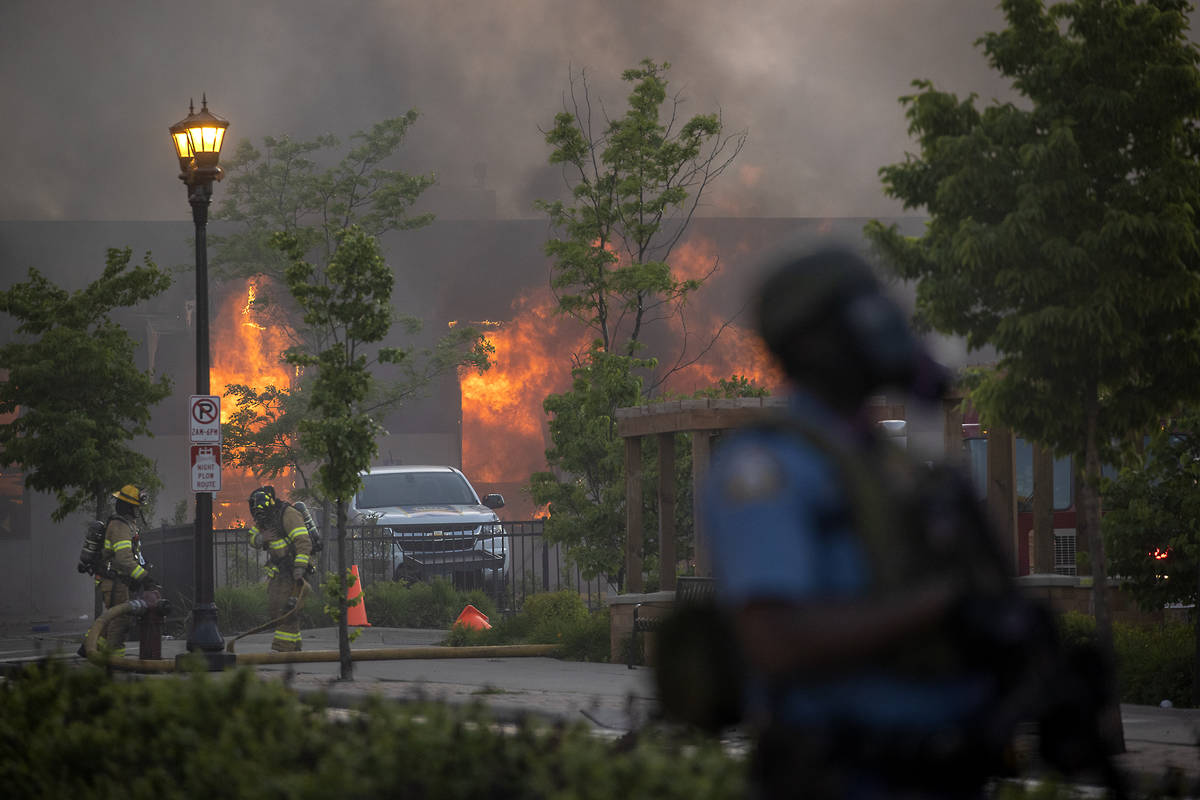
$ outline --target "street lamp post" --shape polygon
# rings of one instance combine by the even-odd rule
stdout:
[[[213,182],[222,178],[222,171],[218,164],[225,131],[229,123],[208,111],[204,94],[200,113],[189,103],[189,116],[169,128],[181,170],[179,177],[186,185],[195,227],[196,303],[196,395],[208,395],[210,391],[210,359],[206,229]],[[212,492],[197,492],[194,540],[194,606],[192,610],[192,625],[185,645],[189,653],[198,652],[205,658],[210,670],[221,669],[235,661],[235,656],[224,652],[224,641],[219,631],[214,596],[212,525]]]

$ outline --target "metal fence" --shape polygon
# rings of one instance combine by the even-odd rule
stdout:
[[[519,610],[526,597],[536,593],[570,589],[578,592],[591,610],[603,607],[606,596],[617,593],[616,587],[602,576],[587,581],[559,544],[547,544],[543,537],[543,521],[503,521],[503,532],[488,546],[506,554],[503,569],[460,572],[448,568],[423,571],[418,578],[446,577],[462,590],[481,589],[493,598],[501,610],[509,612]],[[246,529],[214,530],[214,583],[216,587],[254,584],[264,580],[265,554],[251,547]],[[375,526],[352,526],[347,529],[346,549],[347,565],[356,565],[364,589],[377,582],[394,580],[395,542],[390,534]],[[317,581],[336,570],[337,547],[336,530],[324,537],[324,546],[316,561]]]

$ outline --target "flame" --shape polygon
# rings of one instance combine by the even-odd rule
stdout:
[[[509,322],[487,323],[486,337],[495,349],[492,368],[482,374],[472,373],[461,375],[463,469],[477,486],[490,483],[488,491],[503,490],[510,519],[544,518],[549,515],[548,507],[534,508],[522,491],[533,472],[546,470],[545,451],[549,443],[547,417],[542,406],[546,396],[571,389],[572,354],[582,353],[593,336],[576,322],[557,314],[554,299],[548,289],[528,291],[515,302]],[[701,347],[720,330],[718,341],[693,364],[674,374],[662,389],[686,395],[715,386],[719,379],[740,375],[775,392],[783,385],[782,374],[753,331],[732,325],[722,326],[725,320],[702,303],[703,289],[689,306],[688,353],[698,355]],[[671,260],[677,280],[707,276],[717,261],[715,246],[704,238],[682,241]],[[673,327],[662,335],[663,353],[676,353],[683,346],[682,331]]]
[[[261,390],[268,386],[284,388],[291,386],[292,374],[279,356],[290,345],[289,330],[262,322],[253,302],[262,288],[266,288],[268,278],[260,277],[248,279],[244,292],[231,292],[216,310],[212,332],[210,382],[214,392],[222,395],[221,422],[227,422],[235,409],[233,397],[224,396],[228,384],[243,384]],[[244,527],[243,516],[247,497],[260,483],[252,472],[222,465],[222,489],[214,499],[214,529]],[[293,477],[287,473],[277,479],[276,487],[285,498],[289,488],[295,488]]]
[[[674,373],[666,382],[666,388],[671,392],[688,395],[717,385],[720,379],[728,379],[736,375],[744,377],[756,385],[777,392],[784,382],[782,371],[756,334],[746,328],[730,325],[721,330],[716,344],[698,361]],[[708,337],[716,334],[720,324],[720,320],[709,320]]]
[[[718,264],[717,258],[711,243],[705,240],[688,240],[681,243],[672,254],[671,264],[675,278],[683,280],[696,279],[702,279],[712,271]]]
[[[568,320],[555,314],[554,302],[548,290],[537,290],[519,297],[514,304],[514,319],[486,333],[486,337],[495,349],[491,366],[484,374],[470,373],[462,376],[460,382],[463,412],[463,468],[473,480],[490,483],[524,482],[532,472],[545,469],[545,415],[541,405],[546,396],[568,390],[571,381],[568,353],[583,350],[589,337]]]

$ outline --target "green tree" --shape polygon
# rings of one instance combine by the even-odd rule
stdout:
[[[700,114],[683,121],[680,94],[668,98],[666,74],[670,66],[647,59],[621,75],[632,86],[626,111],[621,117],[597,119],[586,73],[571,74],[568,101],[544,137],[571,190],[571,201],[538,201],[557,234],[546,243],[559,312],[574,318],[596,335],[596,342],[586,353],[573,355],[573,390],[547,398],[543,407],[551,417],[548,470],[531,476],[531,493],[536,503],[550,505],[547,539],[567,543],[585,570],[618,574],[624,546],[622,446],[613,421],[616,407],[641,402],[646,380],[651,394],[671,372],[695,361],[707,348],[690,352],[687,336],[667,369],[652,373],[661,362],[643,352],[647,327],[654,322],[683,316],[687,299],[718,266],[699,279],[680,279],[672,271],[670,260],[706,190],[741,151],[745,133],[726,134],[720,113]]]
[[[340,232],[354,224],[370,235],[379,236],[389,231],[417,228],[432,223],[432,214],[410,214],[422,192],[437,181],[434,175],[413,175],[389,166],[419,115],[414,109],[399,117],[386,119],[350,136],[352,146],[331,168],[320,165],[341,143],[334,135],[324,135],[308,141],[294,141],[289,136],[265,137],[261,152],[248,140],[240,141],[232,157],[223,164],[227,177],[222,200],[213,218],[239,223],[239,230],[231,235],[211,237],[215,245],[214,274],[222,278],[265,275],[282,282],[289,263],[271,244],[271,235],[280,230],[293,235],[308,257],[327,264],[336,248]]]
[[[1105,499],[1106,512],[1101,525],[1111,559],[1112,573],[1126,580],[1124,586],[1145,610],[1156,611],[1173,602],[1193,606],[1192,619],[1196,640],[1193,667],[1192,705],[1200,707],[1200,615],[1194,608],[1200,600],[1200,415],[1194,412],[1182,416],[1161,427],[1150,438],[1143,457],[1122,469],[1117,478],[1106,486]]]
[[[261,390],[245,384],[228,384],[224,397],[233,397],[235,406],[227,421],[222,424],[222,439],[223,457],[228,464],[249,470],[262,477],[270,480],[288,471],[295,472],[302,495],[307,492],[309,485],[308,466],[318,460],[319,454],[302,451],[297,429],[301,413],[297,413],[301,395],[288,389],[268,385]]]
[[[237,223],[237,232],[215,239],[214,273],[227,278],[265,275],[277,286],[285,283],[290,258],[271,243],[274,233],[284,232],[321,277],[330,267],[344,232],[353,226],[368,237],[419,227],[432,222],[432,215],[411,213],[422,192],[436,181],[433,175],[415,175],[389,167],[419,115],[414,110],[351,135],[352,147],[331,167],[321,166],[341,144],[334,136],[322,136],[310,141],[294,141],[286,136],[265,138],[263,151],[243,140],[225,166],[227,191],[215,217]],[[263,388],[229,385],[224,396],[233,398],[237,410],[223,427],[225,462],[273,478],[286,471],[296,471],[304,488],[318,455],[304,450],[296,436],[301,420],[309,416],[309,394],[295,387]],[[459,367],[486,368],[490,347],[471,326],[455,326],[428,348],[409,348],[407,357],[382,380],[373,383],[363,411],[379,415],[424,392],[436,378]],[[291,297],[274,297],[268,285],[259,290],[252,306],[272,325],[291,334],[296,345],[315,353],[332,345],[328,329],[294,324],[299,315]],[[421,331],[422,321],[413,315],[394,314],[391,325],[414,337]]]
[[[910,209],[925,208],[931,216],[923,236],[909,239],[875,221],[867,226],[868,235],[903,278],[917,280],[917,316],[939,331],[965,336],[969,347],[994,346],[1000,356],[994,368],[980,372],[970,397],[985,419],[1075,458],[1082,468],[1078,499],[1081,535],[1088,540],[1099,641],[1112,656],[1111,615],[1106,594],[1107,562],[1099,525],[1101,464],[1115,457],[1110,444],[1156,425],[1158,418],[1200,391],[1200,261],[1197,257],[1196,214],[1200,206],[1199,74],[1196,49],[1187,38],[1189,3],[1179,0],[1076,0],[1044,7],[1040,0],[1003,0],[1007,28],[979,39],[991,65],[1009,79],[1022,100],[975,108],[974,95],[964,101],[917,80],[918,93],[901,99],[921,152],[880,170],[887,193]]]
[[[332,502],[336,508],[337,574],[339,581],[339,644],[342,680],[352,679],[353,663],[350,656],[347,620],[346,505],[361,485],[360,472],[367,468],[376,454],[379,424],[363,406],[371,395],[374,364],[399,363],[408,355],[400,348],[378,346],[391,328],[391,294],[395,278],[382,258],[376,238],[353,225],[338,235],[337,245],[324,271],[304,261],[305,247],[294,234],[278,233],[271,240],[291,262],[284,276],[287,287],[304,313],[305,324],[320,329],[328,346],[315,352],[296,347],[287,352],[287,362],[316,372],[308,389],[310,413],[298,423],[301,447],[322,457],[314,479],[319,494]]]
[[[550,448],[546,452],[547,461],[556,471],[538,472],[531,476],[531,494],[538,505],[549,504],[550,515],[545,522],[544,535],[548,541],[567,543],[570,556],[579,566],[587,579],[599,574],[617,576],[619,582],[623,574],[625,530],[624,507],[624,448],[616,430],[615,408],[640,404],[643,381],[632,372],[635,368],[653,366],[650,362],[608,352],[597,340],[572,372],[572,390],[545,398],[544,408],[549,417]]]
[[[55,493],[57,504],[51,516],[56,522],[89,503],[96,516],[102,519],[111,491],[129,482],[152,488],[161,485],[152,461],[127,445],[137,435],[149,435],[150,408],[171,393],[171,380],[136,368],[135,345],[128,332],[110,317],[113,310],[134,305],[157,295],[170,286],[171,277],[155,265],[147,252],[142,265],[130,268],[131,250],[108,249],[103,274],[81,291],[70,292],[54,285],[36,269],[30,268],[27,280],[0,292],[0,310],[18,320],[17,332],[25,339],[0,345],[0,369],[8,374],[0,386],[0,414],[21,413],[10,423],[0,427],[0,463],[21,465],[27,488]]]
[[[703,279],[678,279],[668,263],[710,183],[722,174],[744,146],[745,133],[726,134],[720,113],[697,114],[678,127],[682,98],[676,94],[667,105],[667,63],[658,64],[647,58],[636,68],[623,71],[622,80],[633,85],[623,117],[593,121],[593,103],[586,73],[571,76],[569,101],[543,136],[552,149],[549,162],[561,165],[572,194],[571,201],[536,202],[559,235],[549,239],[544,249],[553,262],[552,287],[556,290],[559,312],[572,316],[593,330],[606,351],[635,356],[648,323],[680,314],[688,295],[702,286]]]

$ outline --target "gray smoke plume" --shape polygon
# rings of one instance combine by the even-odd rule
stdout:
[[[571,70],[587,69],[594,95],[619,114],[627,92],[619,73],[646,58],[671,62],[671,89],[684,91],[686,115],[720,109],[729,128],[749,132],[747,148],[712,193],[705,214],[728,216],[893,216],[901,209],[881,193],[877,170],[911,150],[899,98],[914,78],[931,78],[940,88],[989,98],[1007,91],[972,41],[1004,22],[992,3],[973,0],[610,0],[491,2],[392,0],[214,0],[199,6],[167,0],[96,3],[89,0],[6,0],[0,9],[0,105],[6,113],[5,178],[0,184],[0,220],[152,220],[189,218],[166,129],[207,91],[211,111],[231,120],[230,142],[284,133],[300,138],[330,132],[341,137],[414,107],[424,115],[410,134],[404,159],[407,169],[437,173],[444,188],[485,186],[494,192],[498,217],[535,217],[531,202],[562,191],[540,131],[561,107]]]

